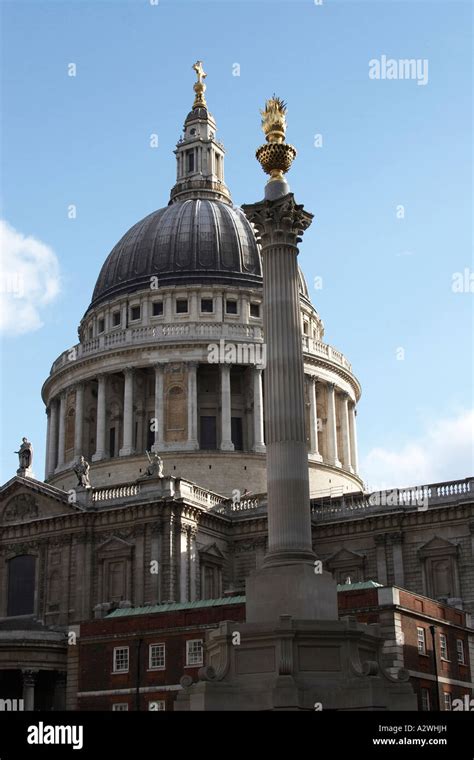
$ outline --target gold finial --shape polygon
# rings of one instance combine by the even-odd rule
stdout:
[[[262,118],[262,128],[268,142],[256,151],[256,156],[264,171],[271,176],[269,181],[277,180],[282,181],[285,173],[289,170],[297,153],[294,147],[285,143],[286,129],[286,114],[287,110],[286,103],[275,95],[265,102],[265,109],[260,111]]]
[[[195,83],[193,88],[196,94],[196,96],[193,105],[193,109],[201,107],[207,108],[207,104],[204,95],[206,88],[206,86],[202,80],[208,76],[204,71],[202,61],[197,61],[191,68],[196,72],[197,78],[197,82]]]
[[[262,117],[262,127],[268,143],[283,143],[286,132],[286,120],[285,116],[287,110],[285,102],[274,94],[272,98],[266,101],[264,111],[260,110]]]

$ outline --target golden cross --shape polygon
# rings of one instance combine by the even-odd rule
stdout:
[[[192,67],[193,69],[196,73],[198,79],[197,80],[199,84],[201,84],[203,79],[208,76],[207,75],[204,71],[202,63],[202,61],[197,61]]]

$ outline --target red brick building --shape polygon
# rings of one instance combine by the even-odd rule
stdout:
[[[340,615],[354,615],[358,621],[379,624],[386,642],[384,648],[384,660],[389,669],[405,668],[410,675],[410,680],[417,695],[419,710],[451,710],[453,700],[473,696],[474,633],[470,614],[458,609],[396,587],[382,587],[370,582],[339,586],[338,603]],[[433,653],[433,640],[435,641],[436,663]]]
[[[203,665],[203,647],[206,631],[216,627],[221,620],[243,621],[245,617],[245,596],[189,603],[171,603],[158,606],[132,609],[117,609],[103,619],[81,624],[77,645],[69,647],[70,672],[77,684],[77,708],[81,710],[171,710],[176,693],[180,688],[180,678],[187,673],[196,681],[199,668]],[[73,707],[72,684],[68,685],[69,708]]]
[[[180,679],[185,673],[197,680],[198,670],[203,664],[203,648],[207,631],[223,620],[245,621],[245,596],[186,603],[173,603],[148,607],[117,609],[102,619],[81,624],[77,629],[78,637],[76,646],[69,646],[68,687],[68,709],[92,710],[172,710],[175,697],[180,688]],[[473,695],[472,670],[474,659],[474,636],[469,613],[395,587],[383,587],[373,582],[365,582],[338,586],[339,611],[341,616],[352,615],[360,622],[379,625],[385,640],[383,658],[385,667],[395,673],[400,668],[407,669],[422,710],[450,710],[454,700]],[[433,647],[432,625],[436,644],[436,674]]]

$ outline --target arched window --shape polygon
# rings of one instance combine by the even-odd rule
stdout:
[[[31,555],[19,555],[8,561],[8,596],[7,615],[12,616],[33,614],[34,610],[35,578],[35,557]]]

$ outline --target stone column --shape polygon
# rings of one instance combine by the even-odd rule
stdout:
[[[22,670],[23,688],[23,692],[22,697],[24,701],[24,711],[34,711],[34,698],[36,678],[39,670]]]
[[[322,461],[322,457],[319,451],[318,430],[317,401],[317,384],[318,380],[316,376],[311,376],[310,379],[311,384],[310,389],[310,458],[314,461]]]
[[[164,434],[164,399],[163,395],[164,385],[164,376],[163,378],[164,367],[162,363],[157,363],[155,366],[155,403],[154,407],[155,425],[155,431],[154,443],[152,447],[153,451],[159,452],[163,448]]]
[[[386,554],[386,538],[385,534],[376,534],[374,538],[376,546],[377,581],[386,587],[388,580]]]
[[[75,415],[74,453],[74,459],[78,460],[83,453],[82,449],[83,433],[83,411],[84,387],[82,383],[79,383],[76,388]]]
[[[188,372],[188,438],[187,445],[189,449],[195,450],[199,448],[197,436],[197,368],[198,364],[195,362],[190,362],[186,364]]]
[[[349,433],[350,437],[351,457],[352,466],[355,473],[358,473],[358,457],[357,442],[356,421],[356,417],[357,413],[355,403],[350,406],[349,411]]]
[[[388,535],[389,542],[392,546],[393,569],[394,577],[393,584],[404,588],[404,569],[402,545],[403,541],[403,534],[400,532],[396,532]]]
[[[295,203],[292,193],[282,197],[243,207],[249,221],[256,226],[262,244],[263,277],[264,333],[267,346],[265,409],[267,464],[268,512],[268,552],[265,558],[265,566],[299,564],[313,564],[315,557],[312,549],[307,448],[305,431],[304,376],[300,321],[297,254],[299,237],[310,224],[312,216]],[[270,183],[266,189],[277,189],[278,182]]]
[[[105,439],[106,429],[106,376],[103,374],[98,376],[97,414],[96,425],[96,450],[92,457],[92,461],[98,461],[104,459],[106,456],[106,443]]]
[[[123,447],[120,449],[119,456],[127,456],[134,453],[133,440],[133,411],[134,389],[134,369],[129,367],[124,370],[125,381],[124,386],[124,412],[123,441]]]
[[[230,373],[230,365],[224,363],[220,365],[221,367],[221,439],[220,450],[232,451],[235,449],[231,439],[231,396]]]
[[[351,460],[350,430],[349,425],[349,414],[348,405],[349,397],[347,393],[343,393],[341,400],[341,430],[342,440],[343,462],[343,467],[348,471],[353,472]]]
[[[335,385],[332,383],[327,383],[327,433],[328,455],[328,463],[337,467],[341,467],[341,463],[338,459],[337,452],[337,439],[336,418],[335,395]]]
[[[49,406],[45,407],[45,411],[47,418],[46,448],[45,463],[45,480],[48,476],[50,471],[50,447],[51,425],[50,417],[51,415],[51,410]]]
[[[58,449],[57,451],[58,435],[58,406],[57,401],[55,398],[50,401],[49,411],[50,409],[49,420],[48,454],[47,459],[47,477],[54,473],[57,463]]]
[[[189,601],[188,592],[188,538],[186,526],[181,526],[180,541],[180,601],[183,603]]]
[[[259,453],[265,453],[266,450],[264,440],[263,411],[262,373],[262,369],[258,367],[253,367],[253,414],[254,432],[253,451]]]
[[[197,529],[193,526],[190,530],[189,539],[190,537],[190,550],[189,554],[190,570],[190,582],[189,599],[191,602],[196,601],[198,597],[197,592],[197,550],[196,545]]]
[[[57,469],[63,468],[65,461],[65,445],[66,401],[66,394],[64,390],[60,395],[59,414],[59,423],[58,446]]]

